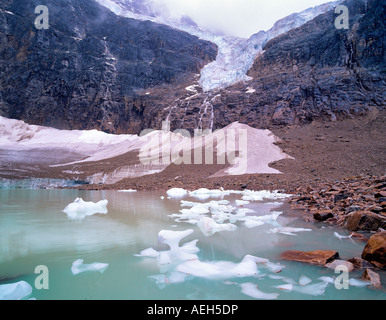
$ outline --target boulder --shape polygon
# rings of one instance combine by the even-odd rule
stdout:
[[[369,211],[356,211],[347,215],[344,224],[346,228],[352,231],[362,230],[367,231],[375,231],[384,226],[385,224],[385,219],[377,214],[373,212]]]
[[[381,268],[386,268],[386,231],[384,231],[371,236],[362,253],[362,258]]]
[[[380,276],[379,274],[367,268],[364,272],[362,276],[362,279],[370,281],[373,287],[377,288],[381,288],[382,286]]]
[[[363,259],[358,257],[353,257],[355,258],[348,259],[347,261],[353,264],[355,268],[359,269],[370,268],[374,268],[374,266],[369,262]]]
[[[282,253],[280,256],[281,259],[286,260],[302,262],[317,265],[324,266],[328,263],[336,259],[339,259],[339,254],[337,251],[327,250],[317,250],[308,252],[302,251],[298,251],[290,250]]]
[[[318,221],[326,221],[327,219],[334,218],[334,216],[332,212],[332,210],[322,210],[315,212],[313,215],[314,219]]]
[[[333,261],[326,264],[325,263],[325,267],[331,269],[335,270],[338,266],[343,266],[347,267],[348,271],[351,272],[355,269],[355,268],[354,264],[348,261],[336,259],[337,260],[333,260]]]

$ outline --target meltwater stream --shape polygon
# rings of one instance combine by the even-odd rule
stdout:
[[[338,290],[331,281],[337,276],[333,270],[301,263],[279,260],[279,254],[287,250],[337,250],[342,259],[360,256],[365,244],[349,239],[339,239],[334,236],[334,232],[347,236],[346,230],[306,222],[296,213],[283,206],[282,199],[242,202],[242,194],[231,194],[220,197],[199,198],[186,195],[181,198],[168,198],[167,193],[153,192],[86,191],[70,190],[18,190],[0,190],[0,298],[5,285],[21,282],[32,289],[23,299],[52,300],[104,299],[159,300],[211,299],[216,300],[275,299],[386,299],[385,291],[373,289],[366,285],[350,285],[349,289]],[[248,216],[273,216],[272,220],[263,218],[264,223],[256,223],[259,219],[240,219],[234,223],[238,228],[216,232],[212,235],[204,234],[193,218],[189,220],[181,213],[189,213],[194,204],[202,203],[201,209],[211,201],[213,205],[228,204]],[[77,198],[96,203],[102,200],[108,200],[107,213],[91,215],[76,219],[62,210]],[[189,230],[179,244],[186,251],[180,261],[167,261],[169,247],[161,243],[167,235]],[[40,288],[36,284],[41,271],[35,272],[36,266],[46,266],[46,288]],[[363,271],[350,273],[350,278],[358,280]],[[159,240],[159,234],[162,230],[173,231],[163,233]],[[279,233],[278,230],[294,230],[290,232]],[[90,265],[94,270],[85,271]],[[296,229],[279,229],[283,227],[288,227]],[[381,277],[385,284],[385,274]],[[198,215],[200,210],[193,210]]]

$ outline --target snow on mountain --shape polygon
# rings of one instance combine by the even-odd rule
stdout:
[[[218,55],[216,60],[203,68],[199,82],[204,91],[209,91],[224,88],[240,81],[247,81],[250,79],[247,74],[257,56],[263,52],[264,45],[270,40],[294,28],[299,27],[319,15],[331,10],[338,5],[341,1],[329,2],[306,10],[299,13],[295,13],[278,21],[270,30],[258,32],[247,39],[217,35],[206,31],[201,30],[193,20],[186,16],[172,16],[165,14],[163,10],[156,10],[153,0],[95,0],[100,4],[108,8],[116,14],[125,17],[141,20],[149,20],[160,24],[164,24],[196,36],[203,40],[211,41],[218,46]]]

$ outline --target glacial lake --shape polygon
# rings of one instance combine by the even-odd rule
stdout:
[[[307,223],[298,212],[291,211],[282,199],[271,199],[241,203],[242,194],[231,194],[220,197],[199,198],[188,195],[181,198],[168,198],[166,192],[136,192],[57,190],[0,190],[0,286],[24,281],[32,287],[32,292],[22,299],[53,300],[97,300],[101,299],[130,300],[245,300],[256,299],[256,288],[265,294],[274,294],[273,299],[296,300],[353,300],[386,299],[386,292],[366,286],[350,285],[348,289],[338,290],[332,282],[325,282],[339,276],[333,270],[301,263],[280,260],[278,255],[287,250],[337,250],[342,259],[360,256],[366,243],[347,239],[338,239],[333,233],[348,236],[347,230],[316,223]],[[235,222],[237,229],[230,231],[221,231],[207,237],[196,224],[187,222],[170,215],[177,214],[184,208],[189,210],[189,202],[185,208],[181,204],[181,200],[202,203],[227,200],[230,207],[250,209],[247,215],[268,216],[273,212],[282,212],[276,220],[252,227],[247,227],[242,220]],[[167,245],[159,243],[158,235],[163,229],[175,232],[191,230],[190,234],[181,240],[180,246],[190,242],[189,254],[197,255],[198,260],[190,259],[160,265],[157,257],[140,255],[144,250],[152,248],[152,254],[170,250]],[[73,220],[62,210],[74,201],[77,197],[89,202],[108,200],[107,214],[96,214]],[[233,274],[228,272],[230,267],[237,267],[247,255],[267,259],[272,264],[258,263],[255,275]],[[105,264],[104,270],[95,270],[74,274],[72,267],[80,258],[85,265],[96,263]],[[45,279],[48,288],[37,288],[35,281],[41,274],[35,271],[36,266],[45,266],[48,273]],[[272,231],[284,227],[311,229],[306,231],[281,233]],[[359,280],[363,271],[350,272],[350,279]],[[224,268],[224,274],[211,277],[209,272]],[[381,281],[386,284],[385,272],[381,272]]]

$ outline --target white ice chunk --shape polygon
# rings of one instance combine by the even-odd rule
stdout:
[[[310,284],[302,286],[298,286],[294,285],[293,288],[294,291],[300,292],[300,293],[314,296],[318,296],[323,295],[328,284],[327,282],[319,282],[321,283]]]
[[[264,222],[255,220],[253,219],[246,219],[246,221],[244,223],[245,227],[250,228],[252,228],[260,226],[265,224]]]
[[[257,266],[257,263],[264,263],[269,260],[249,255],[246,255],[240,263],[236,263],[228,261],[219,261],[205,262],[197,260],[190,260],[183,263],[177,266],[177,271],[183,272],[193,276],[205,278],[216,279],[223,279],[235,277],[242,277],[257,276],[259,273]]]
[[[75,261],[74,261],[71,268],[73,275],[76,275],[83,272],[92,271],[97,271],[101,273],[102,273],[107,269],[108,265],[107,263],[101,263],[97,262],[90,264],[83,264],[84,260],[83,259],[79,259]]]
[[[20,300],[29,295],[32,293],[32,288],[27,282],[23,281],[19,281],[19,282],[8,284],[0,285],[0,300]]]
[[[170,247],[171,251],[177,251],[179,248],[179,243],[181,240],[194,232],[194,230],[190,229],[183,231],[177,231],[163,230],[159,232],[158,237],[158,242],[161,244],[166,244]]]
[[[235,202],[237,206],[241,206],[246,205],[250,203],[249,201],[241,200],[236,200]]]
[[[288,227],[281,227],[277,228],[273,228],[267,231],[269,233],[279,233],[289,235],[297,235],[294,233],[301,232],[309,232],[313,230],[311,229],[300,228]]]
[[[293,290],[293,284],[288,283],[288,284],[281,285],[274,287],[279,289],[282,290],[287,291],[289,292]]]
[[[335,280],[333,277],[325,276],[321,276],[323,277],[319,277],[318,280],[320,280],[329,284],[334,284]]]
[[[357,279],[351,278],[349,280],[349,285],[352,286],[357,286],[359,287],[368,286],[372,284],[368,281],[361,280]]]
[[[299,280],[299,284],[302,286],[308,285],[308,284],[312,282],[312,280],[308,277],[304,275],[301,275]]]
[[[181,198],[187,195],[187,190],[180,188],[172,188],[167,191],[167,195],[172,198]]]
[[[265,264],[268,269],[272,272],[276,273],[280,273],[283,269],[284,268],[286,267],[278,263],[274,263],[269,261],[268,260]]]
[[[202,200],[207,199],[211,197],[221,197],[227,195],[229,195],[229,192],[218,189],[210,190],[206,188],[200,188],[200,189],[189,192],[190,197],[191,196]]]
[[[241,288],[242,288],[241,292],[244,294],[256,299],[260,299],[269,300],[277,299],[279,295],[278,293],[265,293],[257,288],[257,285],[249,282],[248,283],[244,283],[240,284]]]
[[[220,224],[216,223],[213,219],[208,217],[204,217],[199,220],[197,225],[205,236],[211,236],[217,232],[226,231],[234,231],[238,228],[237,227],[236,225],[230,223],[226,224]]]
[[[159,252],[152,248],[147,248],[149,249],[146,249],[140,252],[140,254],[136,254],[135,256],[150,257],[158,257],[159,253]]]
[[[341,240],[344,239],[351,239],[354,233],[353,233],[349,236],[345,236],[341,235],[336,232],[334,232],[334,236],[339,239]]]
[[[244,192],[243,190],[243,195],[242,199],[246,201],[261,201],[265,200],[284,199],[292,196],[293,195],[284,194],[277,191],[272,192],[264,190],[260,191],[256,191],[246,190]]]
[[[70,219],[74,219],[79,220],[83,219],[87,216],[90,216],[98,213],[101,214],[107,214],[108,212],[107,206],[108,202],[108,200],[102,200],[97,203],[90,202],[86,202],[82,199],[81,198],[77,198],[74,202],[70,204],[63,210],[67,215]]]

